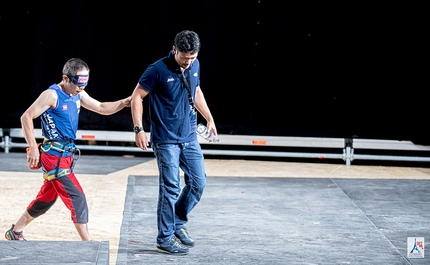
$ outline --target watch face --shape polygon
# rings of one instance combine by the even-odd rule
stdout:
[[[141,127],[136,126],[135,128],[134,126],[134,131],[136,134],[143,130],[143,128]]]

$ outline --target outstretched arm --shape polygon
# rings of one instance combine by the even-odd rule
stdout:
[[[131,96],[128,97],[120,100],[108,102],[101,102],[95,99],[88,95],[89,94],[85,91],[81,91],[83,92],[80,92],[81,96],[81,104],[84,108],[102,115],[110,115],[115,113],[121,110],[125,107],[130,107],[131,105]]]

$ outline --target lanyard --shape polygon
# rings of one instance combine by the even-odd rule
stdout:
[[[190,72],[189,68],[188,68],[183,71],[185,72],[180,73],[179,76],[182,81],[184,84],[188,92],[188,95],[189,103],[193,110],[194,112],[194,105],[191,93],[190,80]]]

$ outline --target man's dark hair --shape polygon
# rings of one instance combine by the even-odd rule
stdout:
[[[174,44],[177,50],[181,52],[189,53],[193,54],[199,52],[201,46],[200,41],[198,34],[193,31],[188,30],[184,30],[177,34],[174,41]]]
[[[67,76],[72,77],[76,75],[78,71],[84,70],[88,70],[89,72],[89,68],[87,64],[82,60],[78,58],[70,58],[65,64],[62,71],[62,74]]]

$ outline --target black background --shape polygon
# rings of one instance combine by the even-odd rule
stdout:
[[[42,91],[61,80],[61,71],[64,64],[70,57],[80,57],[89,64],[91,71],[90,82],[86,89],[89,94],[100,101],[118,100],[131,94],[140,76],[149,64],[166,55],[172,47],[175,34],[184,29],[194,30],[200,35],[202,45],[199,57],[201,65],[201,85],[217,125],[220,134],[330,137],[352,137],[407,140],[427,144],[428,126],[427,82],[423,77],[428,74],[424,48],[428,48],[426,20],[423,6],[385,5],[359,5],[359,2],[340,5],[321,3],[292,4],[287,1],[262,0],[241,2],[229,1],[148,1],[53,1],[36,1],[2,2],[0,10],[1,55],[0,87],[2,91],[0,128],[20,128],[19,117]],[[110,116],[102,116],[82,109],[79,129],[131,130],[132,124],[130,108]]]

